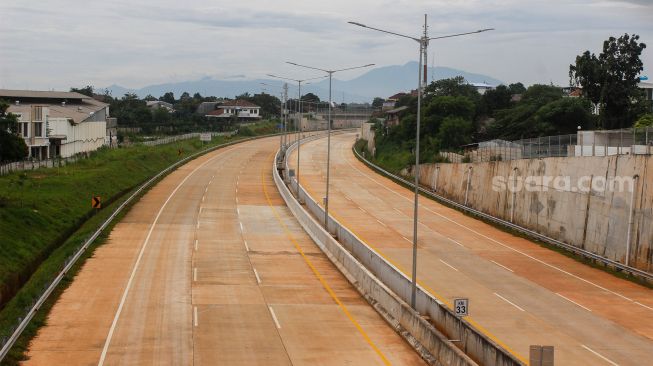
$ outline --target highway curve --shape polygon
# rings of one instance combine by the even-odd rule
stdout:
[[[455,297],[470,298],[470,322],[480,330],[526,363],[530,345],[555,345],[555,365],[650,365],[653,354],[653,291],[590,267],[522,238],[516,237],[430,200],[421,197],[418,243],[418,279],[423,288],[450,307]],[[409,276],[412,262],[413,193],[370,169],[356,159],[351,149],[355,139],[355,133],[332,136],[331,164],[330,213],[370,246]],[[300,182],[320,204],[324,193],[325,176],[326,139],[322,138],[301,146]],[[296,155],[290,158],[291,168],[296,168]]]
[[[186,164],[165,178],[143,197],[111,232],[107,242],[97,249],[51,311],[46,324],[30,344],[27,365],[316,365],[415,365],[424,363],[407,343],[373,310],[307,236],[285,206],[273,183],[271,173],[273,154],[279,146],[279,138],[267,138],[220,149]]]

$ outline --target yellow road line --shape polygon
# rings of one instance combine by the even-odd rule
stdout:
[[[304,260],[311,269],[314,274],[332,298],[353,324],[365,340],[373,349],[382,360],[385,365],[391,365],[391,363],[379,348],[374,343],[369,336],[358,322],[349,311],[347,307],[341,301],[328,284],[317,269],[306,255],[301,247],[287,227],[281,218],[276,209],[272,204],[270,197],[268,193],[264,179],[265,167],[261,172],[261,183],[268,205],[272,210],[277,220],[280,224],[289,239],[293,244]]]
[[[406,274],[407,272],[404,268],[392,260],[377,247],[371,244],[360,235],[353,230],[350,225],[345,224],[346,221],[330,210],[328,215],[332,216],[366,245],[371,248],[389,263],[395,267],[406,276],[411,277]],[[529,364],[528,360],[526,359],[507,345],[469,316],[464,318],[479,331],[506,350],[508,352],[527,365]],[[431,295],[441,302],[451,310],[453,307],[453,303],[441,296],[431,288],[418,279],[417,284],[426,290]],[[305,178],[302,182],[303,188],[313,197],[317,197],[310,188],[310,187]],[[322,207],[320,203],[317,204]]]

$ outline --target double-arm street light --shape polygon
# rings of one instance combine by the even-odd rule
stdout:
[[[297,183],[297,195],[299,191],[299,181],[300,159],[300,138],[302,118],[302,100],[301,87],[303,82],[307,82],[304,84],[306,85],[311,83],[307,81],[322,79],[326,78],[326,76],[323,76],[305,79],[296,79],[284,77],[279,76],[271,74],[267,74],[267,76],[283,80],[294,81],[298,83],[298,93],[299,97],[298,102],[298,107],[299,119],[297,129],[297,165],[295,175]]]
[[[429,41],[480,33],[492,30],[494,29],[490,28],[475,31],[428,38],[427,16],[424,14],[424,20],[423,33],[421,37],[414,37],[365,25],[357,22],[347,22],[350,24],[369,29],[401,37],[410,39],[419,43],[418,91],[415,156],[416,154],[414,173],[414,211],[413,234],[412,272],[411,301],[411,307],[415,308],[416,296],[417,248],[418,212],[419,182],[420,133],[421,111],[422,88],[423,86],[422,82],[426,85],[427,75],[427,49]]]
[[[292,62],[285,62],[289,64],[300,67],[324,72],[328,74],[329,80],[329,109],[327,126],[328,124],[327,151],[327,159],[326,168],[327,172],[326,181],[326,189],[324,201],[324,227],[328,232],[328,215],[329,193],[330,165],[330,144],[332,109],[332,78],[333,74],[338,72],[369,67],[375,64],[368,64],[359,66],[330,70],[309,66],[299,64]]]

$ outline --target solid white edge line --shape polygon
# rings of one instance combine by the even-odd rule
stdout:
[[[243,231],[244,233],[244,230],[242,222],[239,222],[240,228],[242,233]]]
[[[457,269],[448,263],[441,259],[438,260],[441,262],[452,269],[456,271],[458,271],[458,269]]]
[[[199,229],[200,227],[200,221],[198,220],[196,225],[196,229]]]
[[[199,250],[198,249],[198,239],[195,239],[194,246],[195,251]]]
[[[271,306],[268,306],[270,312],[277,328],[280,329],[281,329],[281,326],[278,320],[274,311]]]
[[[557,293],[555,294],[566,300],[586,310],[590,312],[592,312],[592,310],[564,296],[559,293]]]
[[[258,284],[261,284],[262,282],[260,277],[256,269],[254,267],[253,270],[254,273]]]
[[[193,270],[193,281],[196,282],[197,280],[197,267],[194,267]]]
[[[519,310],[524,312],[525,310],[514,303],[510,301],[504,297],[495,292],[494,294],[498,297],[505,301],[506,302],[513,306]]]
[[[194,327],[198,327],[198,311],[197,306],[194,306],[193,309],[193,319]]]
[[[601,358],[612,365],[616,366],[620,366],[618,364],[614,362],[602,355],[585,345],[580,345],[584,348],[597,356]]]
[[[493,260],[490,261],[492,262],[498,266],[499,266],[511,272],[515,272],[513,270]]]
[[[650,310],[653,310],[653,308],[643,304],[639,302],[635,302],[635,304],[639,305]]]
[[[402,236],[402,238],[412,244],[412,241],[404,236]]]
[[[182,180],[170,194],[159,210],[148,232],[132,270],[117,309],[102,350],[98,364],[98,366],[103,366],[108,350],[110,344],[127,297],[130,291],[136,272],[139,268],[140,262],[149,243],[149,240],[160,216],[168,203],[184,183],[198,170],[218,157],[223,156],[221,154],[209,159],[197,167]]]
[[[251,251],[250,250],[248,246],[248,244],[246,240],[244,240],[244,244],[247,252]]]
[[[387,225],[381,221],[377,219],[375,220],[382,225],[382,226],[387,227]]]

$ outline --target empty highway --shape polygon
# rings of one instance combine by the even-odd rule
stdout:
[[[425,198],[421,198],[418,243],[418,277],[420,285],[450,308],[455,297],[470,298],[470,323],[526,363],[530,345],[554,345],[556,365],[649,365],[653,354],[653,291],[582,264],[556,252],[510,234]],[[332,136],[331,165],[330,214],[409,277],[412,260],[413,193],[374,172],[356,159],[351,149],[355,139],[355,133]],[[325,188],[326,137],[302,145],[300,175],[301,182],[311,196],[321,203]],[[292,169],[296,164],[296,152],[290,160]]]
[[[47,322],[30,345],[26,365],[409,365],[424,364],[418,355],[366,302],[303,231],[285,206],[273,183],[271,174],[273,155],[279,146],[279,138],[268,138],[223,148],[192,161],[173,172],[149,191],[112,230],[106,243],[98,248],[52,309]]]

